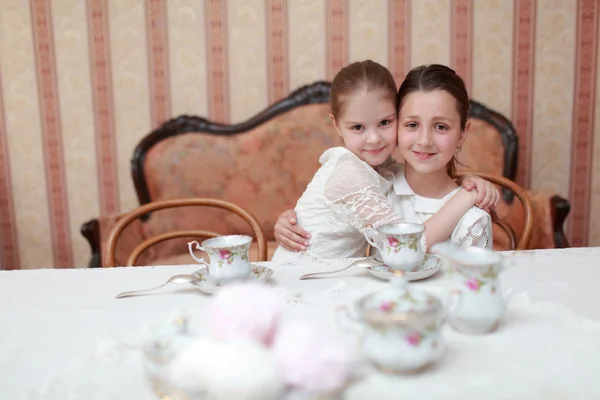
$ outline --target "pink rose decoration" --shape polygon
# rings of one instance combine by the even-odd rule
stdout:
[[[272,342],[276,332],[278,321],[283,310],[284,299],[276,289],[257,282],[250,282],[238,284],[232,284],[222,288],[215,296],[209,308],[207,325],[209,336],[218,341],[241,340],[250,340],[269,346]]]
[[[399,242],[399,240],[397,238],[393,237],[388,237],[388,242],[389,246],[394,247],[398,246]]]
[[[340,340],[327,331],[319,328],[310,323],[301,321],[289,321],[281,324],[272,348],[275,359],[282,371],[286,384],[303,391],[311,393],[328,393],[342,388],[348,379],[353,361],[350,353]]]
[[[219,255],[219,258],[222,260],[228,260],[231,256],[232,254],[230,250],[224,249],[222,249],[218,251]]]
[[[466,281],[466,285],[469,290],[474,291],[478,291],[480,287],[480,285],[479,281],[475,278],[470,278]]]
[[[416,332],[412,332],[405,336],[405,338],[410,345],[413,346],[417,346],[420,344],[422,337],[420,333]]]
[[[380,308],[382,311],[387,312],[392,310],[394,306],[394,302],[392,301],[386,300],[381,303]]]

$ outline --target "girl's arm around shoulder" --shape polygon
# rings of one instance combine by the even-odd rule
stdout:
[[[422,244],[424,248],[428,248],[436,243],[446,241],[451,235],[461,220],[469,210],[473,208],[478,194],[475,190],[469,191],[461,187],[456,194],[437,212],[427,220],[424,224],[426,228]]]

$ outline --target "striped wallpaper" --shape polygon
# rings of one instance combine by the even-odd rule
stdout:
[[[548,189],[570,199],[573,205],[567,231],[573,246],[600,245],[600,99],[598,93],[598,27],[599,5],[597,0],[133,0],[0,0],[0,264],[2,268],[85,267],[90,252],[78,229],[81,223],[98,215],[126,211],[137,205],[128,163],[134,147],[143,136],[167,118],[184,113],[203,115],[220,122],[235,122],[247,118],[299,86],[321,79],[331,79],[338,69],[351,61],[370,58],[388,66],[399,82],[411,66],[434,62],[452,65],[466,80],[473,97],[512,118],[521,138],[518,182],[533,189]]]

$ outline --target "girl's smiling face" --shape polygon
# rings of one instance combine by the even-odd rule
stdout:
[[[451,94],[442,90],[433,91],[416,91],[409,94],[404,98],[399,112],[398,133],[398,145],[405,162],[417,172],[421,174],[429,174],[442,172],[447,173],[447,166],[454,156],[458,148],[464,141],[469,128],[469,121],[463,131],[461,127],[461,119],[457,107],[457,102]]]
[[[394,101],[389,99],[384,90],[361,90],[344,97],[342,112],[337,120],[331,116],[335,127],[349,150],[361,159],[373,167],[380,165],[391,155],[397,144],[397,116]]]

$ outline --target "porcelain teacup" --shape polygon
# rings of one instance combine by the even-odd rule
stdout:
[[[439,254],[448,261],[447,275],[450,279],[453,304],[449,311],[448,322],[454,329],[466,333],[488,333],[494,331],[499,325],[505,314],[507,307],[506,301],[498,277],[501,272],[510,265],[499,253],[489,249],[470,247],[460,248],[447,243],[441,243],[431,246],[431,252]]]
[[[421,238],[424,232],[425,228],[423,224],[404,222],[384,225],[378,228],[367,228],[365,232],[365,236],[368,242],[379,250],[384,263],[392,269],[408,272],[422,263],[425,257],[421,244]]]
[[[358,300],[353,310],[344,307],[338,308],[338,316],[345,316],[337,320],[342,324],[350,321],[351,327],[361,336],[360,345],[363,354],[382,371],[394,373],[408,373],[420,371],[439,358],[443,352],[443,344],[441,336],[441,329],[445,314],[444,307],[438,298],[420,290],[408,290],[405,281],[395,279],[389,289],[367,295]]]
[[[251,271],[251,264],[249,260],[249,251],[252,241],[252,237],[244,235],[227,235],[205,240],[201,244],[196,241],[192,241],[188,243],[188,248],[191,255],[197,262],[207,266],[209,276],[219,281],[228,281],[248,278]],[[199,258],[194,254],[194,250],[199,250],[204,251],[208,254],[210,263],[206,263],[203,258]]]

